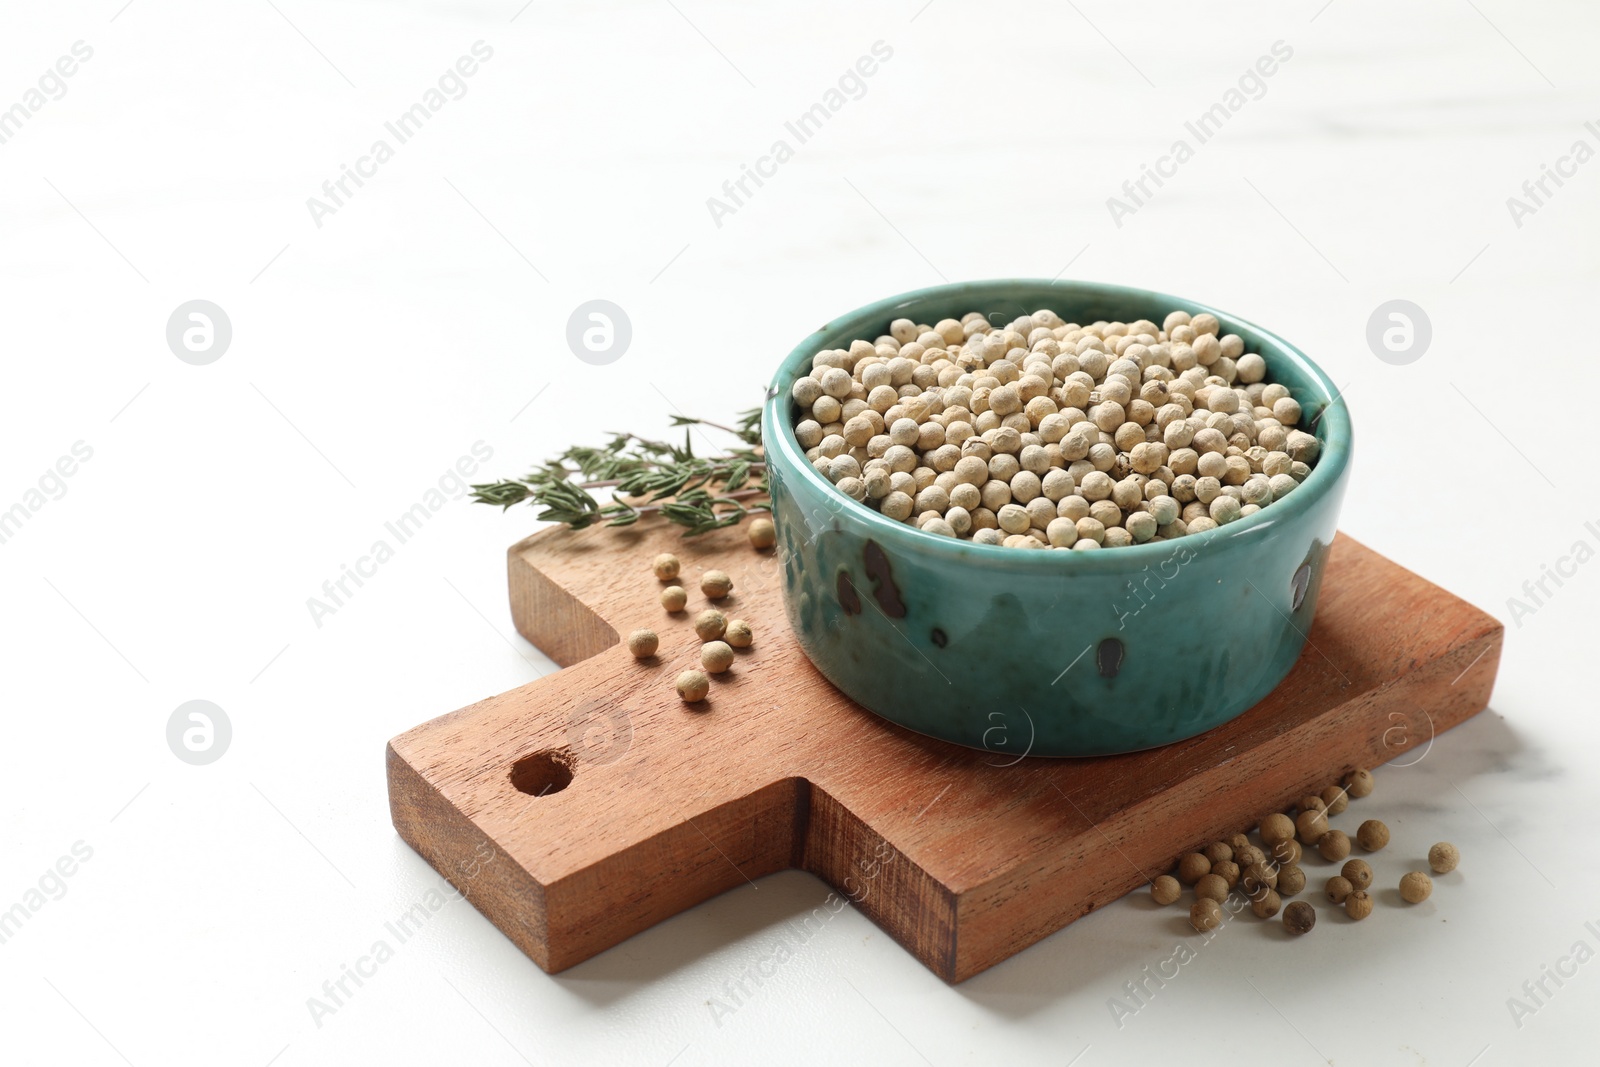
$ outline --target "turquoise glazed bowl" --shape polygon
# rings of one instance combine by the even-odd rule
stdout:
[[[1296,347],[1228,313],[1180,298],[1120,286],[1065,281],[995,280],[937,286],[886,299],[841,316],[802,340],[783,362],[769,388],[763,430],[787,617],[805,653],[823,675],[861,706],[903,727],[950,742],[1003,754],[1072,757],[1135,751],[1188,738],[1240,715],[1284,679],[1306,643],[1348,473],[1351,445],[1351,421],[1329,377]],[[980,310],[999,323],[1045,307],[1071,322],[1161,320],[1169,311],[1210,312],[1268,362],[1268,379],[1289,386],[1321,444],[1312,473],[1294,492],[1251,516],[1197,535],[1096,552],[1024,551],[925,534],[843,496],[809,463],[795,437],[791,387],[818,351],[885,334],[895,317],[930,323]]]

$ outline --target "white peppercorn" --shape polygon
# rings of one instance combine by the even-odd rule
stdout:
[[[1178,880],[1185,885],[1194,885],[1202,877],[1210,872],[1210,862],[1204,854],[1196,852],[1186,854],[1180,858],[1177,869]]]
[[[1089,511],[1089,517],[1095,520],[1108,530],[1121,522],[1122,510],[1111,500],[1102,500],[1091,503]]]
[[[1219,903],[1225,902],[1231,888],[1225,879],[1214,873],[1208,873],[1197,880],[1194,887],[1196,897],[1203,899],[1209,898]]]
[[[1251,911],[1259,918],[1266,919],[1275,916],[1282,906],[1281,897],[1274,889],[1265,888],[1252,897]]]
[[[1222,919],[1221,905],[1215,900],[1208,898],[1201,898],[1191,907],[1190,916],[1190,923],[1197,932],[1207,932],[1220,926]]]
[[[1259,828],[1259,832],[1263,841],[1270,846],[1278,842],[1292,838],[1295,834],[1295,822],[1286,815],[1281,813],[1272,813],[1262,819]]]
[[[1009,534],[1020,534],[1026,532],[1031,526],[1031,521],[1026,510],[1022,506],[1012,503],[1006,503],[997,509],[996,514],[1000,529]]]
[[[696,703],[705,699],[709,692],[710,684],[708,676],[700,670],[689,670],[681,673],[678,677],[676,683],[677,692],[686,703]]]
[[[1415,904],[1425,901],[1431,894],[1433,886],[1429,875],[1421,871],[1411,871],[1401,877],[1399,885],[1400,895],[1405,902]]]
[[[720,640],[726,631],[727,623],[726,617],[722,612],[715,609],[707,609],[699,614],[694,621],[695,632],[702,642]]]
[[[1236,370],[1239,381],[1247,383],[1261,382],[1266,373],[1267,369],[1265,361],[1259,354],[1251,353],[1239,357],[1236,363]]]
[[[1364,798],[1370,795],[1374,788],[1374,779],[1370,771],[1364,768],[1357,768],[1349,773],[1345,778],[1343,784],[1348,796],[1352,798]]]
[[[1329,829],[1326,814],[1320,810],[1314,808],[1301,812],[1296,819],[1297,834],[1301,843],[1305,845],[1314,845]]]
[[[1127,532],[1131,540],[1135,542],[1145,542],[1155,536],[1159,525],[1156,518],[1152,515],[1147,513],[1136,513],[1128,516],[1124,523]]]
[[[1291,934],[1302,935],[1308,932],[1314,927],[1316,920],[1315,910],[1310,904],[1303,901],[1297,901],[1289,904],[1284,910],[1282,920],[1284,926]]]
[[[1335,830],[1330,830],[1318,837],[1317,846],[1319,852],[1325,860],[1337,862],[1346,858],[1350,851],[1350,841],[1347,835],[1341,831]]]
[[[1222,495],[1213,499],[1210,505],[1210,516],[1219,526],[1238,520],[1241,516],[1241,504],[1231,496]]]
[[[1366,889],[1370,887],[1374,876],[1371,866],[1363,860],[1357,859],[1351,859],[1341,867],[1340,876],[1348,882],[1354,889]]]
[[[1247,894],[1253,894],[1262,886],[1276,889],[1280,869],[1264,862],[1257,862],[1251,864],[1242,871],[1241,880]]]
[[[719,570],[709,570],[702,576],[701,585],[702,592],[710,599],[714,600],[723,599],[731,593],[733,586],[732,580],[726,573]]]
[[[771,520],[766,518],[757,518],[751,522],[747,533],[748,539],[753,547],[759,550],[772,547],[775,542],[775,529]]]
[[[1321,792],[1320,796],[1326,805],[1326,812],[1330,815],[1340,814],[1348,808],[1348,799],[1345,790],[1337,785],[1330,785]]]
[[[701,648],[701,663],[710,674],[719,674],[728,670],[734,662],[734,653],[729,644],[720,640],[706,642]]]
[[[644,659],[654,656],[659,646],[659,637],[654,631],[647,628],[640,628],[631,632],[627,641],[628,650],[635,658]]]
[[[1223,878],[1230,890],[1237,885],[1242,875],[1242,871],[1237,863],[1231,860],[1223,860],[1213,863],[1211,873]]]
[[[914,502],[911,496],[902,491],[894,491],[889,493],[884,499],[880,509],[885,516],[898,521],[905,521],[913,514]]]
[[[1302,857],[1302,849],[1298,841],[1293,836],[1273,843],[1268,850],[1271,859],[1282,866],[1297,865]]]

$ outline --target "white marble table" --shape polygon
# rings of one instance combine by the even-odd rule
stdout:
[[[1600,510],[1588,479],[1599,163],[1576,160],[1573,142],[1600,149],[1593,5],[1476,0],[1425,5],[1309,0],[1208,10],[1182,3],[826,3],[786,12],[708,0],[579,3],[98,0],[0,13],[0,350],[4,355],[0,594],[6,607],[4,813],[0,853],[0,1059],[7,1063],[188,1063],[1131,1063],[1186,1048],[1212,1060],[1257,1052],[1283,1063],[1498,1065],[1571,1061],[1591,1045],[1600,966],[1572,958],[1600,948],[1587,815],[1595,806],[1594,613],[1600,602]],[[1278,925],[1230,925],[1140,1005],[1124,991],[1194,940],[1136,893],[955,989],[944,985],[848,907],[801,945],[791,932],[828,889],[795,873],[726,894],[555,978],[542,973],[466,905],[426,906],[442,882],[389,828],[381,744],[412,724],[553,669],[510,628],[500,553],[535,521],[428,495],[474,447],[498,476],[612,428],[663,430],[671,407],[720,416],[752,405],[774,360],[820,321],[876,297],[949,279],[1060,274],[1185,293],[1280,330],[1346,382],[1361,441],[1343,528],[1506,621],[1506,653],[1491,710],[1406,765],[1383,768],[1370,801],[1396,832],[1379,876],[1396,876],[1436,839],[1455,840],[1465,859],[1428,902],[1286,942]],[[1393,298],[1416,302],[1432,320],[1431,348],[1405,366],[1378,360],[1364,338],[1372,310]],[[633,337],[621,360],[591,367],[567,349],[567,317],[592,298],[624,307]],[[198,698],[225,710],[232,736],[222,759],[191,767],[167,748],[173,709]],[[224,309],[232,342],[206,366],[179,361],[164,336],[173,309],[200,298]],[[388,926],[421,901],[429,919],[402,941]],[[1279,41],[1270,76],[1228,93]],[[403,541],[385,526],[424,505]]]

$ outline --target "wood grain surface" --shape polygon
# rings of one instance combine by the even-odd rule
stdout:
[[[753,550],[739,527],[686,541],[659,522],[619,531],[543,531],[508,551],[512,612],[519,632],[566,669],[434,720],[391,740],[386,753],[392,816],[400,835],[544,970],[560,971],[725,890],[793,866],[818,874],[945,980],[961,982],[1163,872],[1180,852],[1247,826],[1355,766],[1374,766],[1414,750],[1486,706],[1498,665],[1503,629],[1493,618],[1341,534],[1333,548],[1308,646],[1285,683],[1242,717],[1196,738],[1146,752],[1081,760],[1019,759],[931,740],[880,720],[843,697],[809,664],[786,629],[776,558]],[[717,606],[751,624],[757,637],[701,705],[683,705],[672,686],[678,672],[698,664],[699,643],[688,620],[706,605],[697,577],[713,566],[734,576],[735,594]],[[666,549],[682,558],[690,610],[674,617],[663,612],[649,561]],[[643,625],[661,634],[659,656],[635,662],[618,638]]]

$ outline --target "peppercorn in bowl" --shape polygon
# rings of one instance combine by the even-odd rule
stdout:
[[[1080,756],[1139,750],[1192,736],[1241,714],[1282,680],[1305,644],[1348,472],[1351,421],[1329,378],[1299,350],[1257,326],[1187,300],[1125,287],[1090,283],[1004,280],[937,286],[881,301],[835,319],[794,348],[772,381],[762,425],[787,614],[806,656],[842,691],[881,717],[934,737],[999,753]]]

